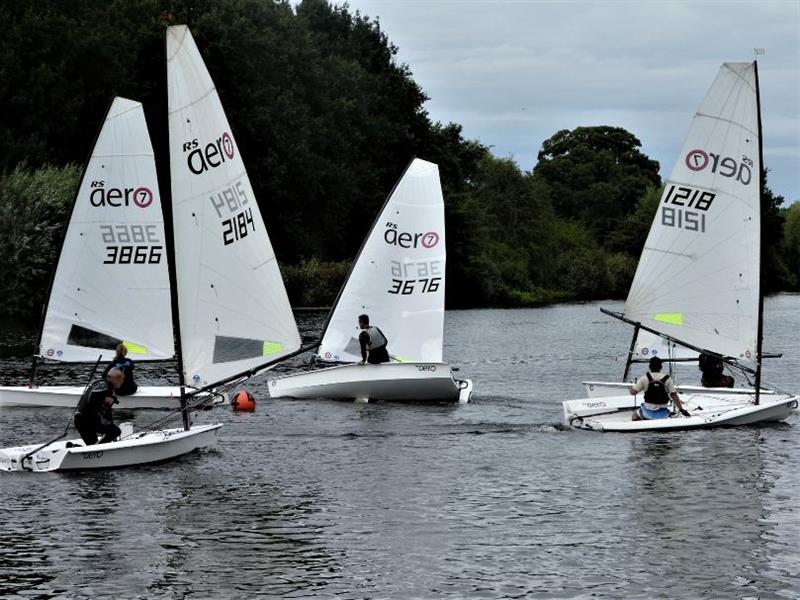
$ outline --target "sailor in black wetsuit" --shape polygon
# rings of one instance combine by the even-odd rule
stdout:
[[[112,368],[107,373],[106,381],[97,381],[91,384],[79,401],[74,417],[75,426],[86,446],[98,444],[98,434],[104,434],[99,443],[107,443],[113,441],[120,435],[121,431],[113,422],[112,409],[113,404],[117,403],[116,390],[123,384],[124,374],[120,369]]]
[[[376,364],[390,362],[390,359],[387,348],[388,340],[380,329],[374,326],[370,326],[368,315],[363,314],[358,317],[358,325],[361,330],[359,337],[359,341],[361,350],[362,360],[359,364],[369,363]]]
[[[116,392],[118,396],[126,396],[134,394],[138,388],[134,378],[134,363],[131,359],[127,358],[128,349],[122,342],[116,348],[116,356],[106,368],[103,374],[104,380],[112,368],[118,368],[124,373],[124,380],[121,386]]]

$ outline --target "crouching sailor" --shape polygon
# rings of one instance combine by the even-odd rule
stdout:
[[[644,420],[660,419],[670,417],[671,413],[667,406],[671,398],[675,406],[683,416],[690,416],[689,412],[684,408],[679,398],[676,387],[668,374],[661,373],[662,361],[659,357],[652,357],[649,362],[649,371],[642,377],[629,389],[629,393],[634,396],[640,392],[644,391],[644,401],[638,410],[634,412],[632,417],[633,421]]]
[[[369,363],[372,364],[389,363],[390,359],[387,348],[388,340],[379,328],[374,326],[370,326],[368,315],[363,314],[358,317],[358,325],[361,330],[359,338],[362,360],[359,364]]]
[[[116,391],[124,382],[124,374],[122,370],[117,368],[112,368],[107,372],[106,381],[97,381],[91,384],[79,401],[74,417],[75,426],[86,446],[98,444],[98,434],[104,434],[99,443],[107,443],[113,441],[120,435],[121,431],[113,422],[112,408],[113,404],[118,403]]]

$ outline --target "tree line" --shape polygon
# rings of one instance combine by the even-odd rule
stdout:
[[[635,135],[618,127],[596,126],[555,132],[541,147],[535,167],[526,172],[513,160],[495,157],[485,145],[465,138],[459,124],[434,122],[423,107],[427,98],[407,67],[396,60],[397,50],[376,20],[322,0],[269,2],[258,0],[44,0],[34,3],[1,0],[0,19],[4,30],[0,59],[0,219],[0,288],[5,316],[32,318],[39,313],[86,155],[111,97],[116,94],[143,102],[155,149],[162,191],[169,190],[164,29],[167,24],[189,23],[218,90],[247,167],[294,305],[329,305],[382,203],[406,165],[415,155],[439,164],[446,206],[448,257],[447,302],[450,307],[535,305],[554,301],[625,297],[662,191],[658,163],[645,155]],[[765,189],[764,239],[770,243],[764,256],[766,290],[798,289],[800,268],[800,208],[781,208],[784,199]]]

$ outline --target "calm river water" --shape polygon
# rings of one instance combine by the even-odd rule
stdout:
[[[559,424],[561,400],[582,395],[581,379],[620,377],[631,329],[600,314],[598,304],[574,304],[527,310],[448,311],[445,356],[475,383],[474,403],[462,407],[313,401],[268,400],[264,375],[247,385],[260,401],[256,413],[236,415],[223,406],[197,416],[197,421],[224,421],[219,448],[158,466],[85,474],[1,474],[0,479],[0,598],[252,598],[256,597],[423,598],[800,598],[800,435],[800,420],[768,427],[667,434],[602,434],[564,430]],[[768,364],[766,380],[800,391],[800,296],[779,296],[766,301],[766,349],[787,355]],[[0,409],[0,447],[44,440],[62,428],[67,414],[59,409]],[[0,380],[7,384],[25,383],[31,332],[0,334]],[[322,324],[324,314],[300,314],[304,335],[312,336]],[[163,381],[168,368],[146,368],[152,382]],[[142,424],[159,415],[145,412],[132,417]]]

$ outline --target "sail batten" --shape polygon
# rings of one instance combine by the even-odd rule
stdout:
[[[255,195],[218,94],[191,34],[186,26],[174,26],[167,29],[168,113],[169,117],[171,178],[178,306],[180,317],[181,349],[186,383],[199,388],[208,386],[288,355],[300,348],[300,339],[279,269]]]
[[[95,361],[100,355],[105,361],[113,358],[117,344],[125,343],[132,358],[139,360],[166,360],[174,356],[169,277],[166,259],[166,241],[154,157],[141,103],[117,97],[113,100],[97,138],[78,191],[59,258],[42,328],[39,349],[39,356],[69,362]]]
[[[355,362],[361,360],[356,317],[363,313],[369,315],[371,323],[379,327],[389,341],[389,353],[399,361],[442,362],[446,254],[445,239],[444,207],[437,164],[414,158],[394,188],[374,223],[335,305],[318,351],[319,358],[328,362]]]
[[[757,341],[760,264],[760,162],[754,63],[725,63],[696,113],[677,162],[668,178],[625,305],[625,317],[691,345],[739,360],[755,361]],[[656,355],[659,350],[655,336],[643,335],[637,342],[636,356]],[[681,319],[658,318],[681,314]]]

